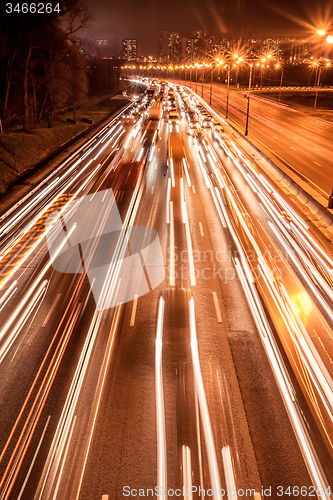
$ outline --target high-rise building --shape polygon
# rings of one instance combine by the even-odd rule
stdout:
[[[166,31],[161,31],[159,35],[159,55],[161,59],[167,62],[178,62],[181,58],[181,39],[178,32],[170,31],[172,32]]]
[[[123,50],[122,55],[123,59],[127,60],[128,61],[135,61],[138,56],[138,41],[135,39],[124,39],[123,42]]]
[[[107,39],[95,39],[96,46],[97,45],[101,47],[103,47],[107,46],[108,43]]]

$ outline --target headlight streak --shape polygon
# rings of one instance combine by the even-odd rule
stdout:
[[[229,445],[222,448],[222,456],[224,469],[224,473],[226,481],[227,496],[232,496],[234,500],[238,500],[237,491],[235,481],[232,461],[231,454]]]
[[[174,242],[175,238],[174,233],[174,218],[173,207],[173,203],[174,202],[170,201],[170,276],[169,280],[170,286],[175,286],[175,246]]]
[[[168,225],[170,221],[170,202],[171,184],[171,179],[169,176],[168,180],[167,189],[166,209],[166,221]]]
[[[53,256],[43,268],[18,305],[13,312],[9,317],[3,326],[0,331],[0,343],[4,338],[4,337],[8,331],[12,326],[36,289],[41,282],[46,273],[52,265],[55,259],[59,254],[66,243],[67,243],[68,239],[75,229],[77,224],[74,224],[72,228],[68,231],[67,235],[57,249]],[[25,317],[23,314],[23,318],[13,330],[12,328],[10,335],[1,347],[0,350],[0,364],[8,351],[8,350],[14,341],[18,332],[21,323]],[[42,289],[46,286],[47,280],[44,280]],[[29,306],[24,313],[29,314]]]
[[[14,241],[10,241],[2,251],[0,256],[0,260],[8,253],[33,226],[37,221],[50,207],[54,203],[63,195],[70,185],[78,178],[91,162],[92,160],[86,164],[84,168],[80,170],[79,174],[64,187],[60,193],[56,194],[52,199],[38,214],[19,235],[16,235]],[[78,159],[71,167],[69,167],[63,175],[52,181],[52,188],[54,188],[58,185],[60,186],[74,169],[81,163],[85,155],[83,157]],[[13,226],[26,214],[26,207],[25,207],[6,224],[8,233],[8,225]],[[30,208],[32,208],[43,199],[39,194],[35,199],[29,202]],[[46,178],[48,179],[54,175],[56,171],[59,171],[67,162],[67,160],[49,176]],[[51,190],[49,185],[44,192],[44,197]],[[107,135],[113,131],[113,130],[116,125],[111,128]],[[12,210],[8,210],[5,215],[9,215]],[[116,134],[122,130],[120,129],[111,137],[115,137]],[[38,189],[45,181],[45,180],[38,185]],[[17,203],[14,208],[16,208],[21,203]],[[89,143],[94,139],[92,139],[87,142]],[[90,149],[92,150],[96,148],[95,147]],[[37,189],[31,191],[35,192]],[[96,146],[101,142],[99,141]],[[76,156],[76,152],[73,156]]]
[[[17,280],[13,281],[9,287],[0,298],[0,307],[1,305],[0,312],[2,309],[6,304],[16,290]],[[15,289],[13,292],[14,287]]]
[[[162,363],[162,348],[164,312],[165,302],[161,295],[159,301],[156,338],[155,347],[155,380],[156,402],[156,416],[157,438],[157,485],[163,488],[161,497],[163,500],[168,497],[165,493],[167,486],[167,460],[166,443],[165,422],[164,403],[163,386]]]
[[[44,280],[37,289],[37,291],[33,294],[31,300],[31,294],[26,295],[26,299],[23,304],[20,304],[21,307],[16,308],[16,314],[10,318],[12,319],[9,325],[5,328],[1,329],[0,336],[1,345],[0,346],[0,365],[12,345],[17,337],[22,328],[30,316],[34,309],[39,299],[46,288],[49,280]],[[19,313],[22,312],[22,316],[15,325],[10,332],[10,335],[6,338],[4,338],[9,328],[17,318]],[[24,305],[28,302],[27,307],[23,310]]]
[[[209,467],[209,472],[211,487],[213,491],[212,499],[219,500],[219,494],[221,487],[218,465],[213,435],[204,387],[202,377],[198,350],[198,346],[196,332],[195,315],[194,300],[192,296],[189,302],[189,310],[190,332],[191,344],[190,342],[194,376],[195,388],[198,399],[203,430],[206,446],[207,456]]]
[[[188,170],[187,163],[184,157],[183,158],[183,164],[186,177],[188,186],[191,187],[191,183]]]
[[[174,175],[173,160],[172,158],[169,158],[170,171],[171,175],[172,183],[172,187],[175,187],[175,179]]]
[[[272,366],[274,374],[277,380],[289,414],[311,477],[317,488],[328,484],[320,465],[319,461],[301,415],[297,406],[294,406],[295,400],[294,391],[280,354],[275,344],[275,341],[269,325],[259,296],[255,286],[253,276],[240,242],[227,213],[223,203],[220,205],[228,227],[238,250],[244,271],[241,268],[238,258],[234,259],[236,270],[240,279],[252,313],[263,341],[264,345]],[[237,217],[240,221],[245,232],[256,250],[259,257],[261,256],[260,250],[246,225],[241,214],[233,199],[230,189],[225,187],[232,204]]]
[[[237,257],[235,260],[235,267],[240,280],[254,319],[258,329],[275,377],[292,424],[311,478],[316,489],[321,488],[327,491],[328,487],[328,483],[320,465],[317,455],[313,447],[311,440],[294,396],[294,390],[283,361],[277,347],[272,333],[269,326],[258,294],[254,286],[248,281]],[[331,495],[324,495],[325,498],[332,498]],[[248,265],[246,261],[242,264]]]
[[[259,196],[272,217],[278,225],[281,231],[294,248],[296,252],[301,258],[307,267],[306,273],[310,272],[314,275],[316,280],[331,300],[333,300],[333,293],[331,289],[331,279],[329,285],[325,282],[326,276],[323,278],[318,270],[314,267],[293,237],[290,237],[290,231],[297,232],[298,237],[302,239],[303,243],[316,261],[322,266],[330,278],[332,277],[333,271],[323,260],[313,248],[316,247],[317,249],[330,264],[333,264],[332,260],[328,256],[318,244],[311,237],[308,233],[309,228],[299,216],[295,212],[270,185],[261,174],[256,173],[242,153],[239,150],[235,144],[233,144],[234,147],[256,177],[255,186],[252,185],[253,181],[249,180],[249,174],[247,174],[237,159],[234,160],[239,169],[251,187]],[[274,205],[270,197],[271,192],[276,200],[296,223],[300,231],[305,233],[302,238],[295,225],[291,220],[289,225]],[[317,291],[314,291],[316,296],[325,310],[332,318],[332,313],[329,309],[325,301],[319,296]],[[264,189],[260,189],[257,182],[260,182]],[[300,271],[303,277],[305,276],[304,271]],[[309,284],[309,279],[307,276],[306,280]],[[299,264],[297,269],[301,270]],[[314,288],[311,284],[311,289],[314,290]],[[264,193],[268,190],[268,194]],[[286,232],[288,230],[288,237]]]
[[[287,243],[283,238],[279,233],[272,223],[269,220],[269,225],[277,238],[283,246],[288,255],[291,259],[301,275],[306,282],[309,287],[311,291],[315,296],[325,311],[330,317],[333,321],[333,316],[332,307],[328,304],[314,285],[308,275],[303,269],[294,253],[291,250]]]
[[[235,266],[239,276],[253,316],[259,330],[274,372],[276,377],[295,431],[299,442],[309,471],[314,484],[319,487],[324,484],[328,487],[326,479],[320,465],[306,428],[298,409],[293,407],[295,398],[294,398],[291,381],[286,382],[288,376],[277,348],[272,349],[268,342],[275,342],[273,337],[262,307],[261,302],[254,285],[254,280],[246,258],[240,243],[225,209],[224,204],[221,204],[221,208],[231,234],[238,250],[245,272],[241,268],[238,259],[235,259]],[[243,228],[260,257],[260,251],[245,223],[241,214],[232,197],[230,190],[226,188],[227,192],[237,216],[241,223]],[[284,374],[281,374],[281,369]]]
[[[188,251],[188,256],[190,275],[190,282],[191,286],[196,286],[195,269],[194,264],[193,249],[192,245],[190,229],[189,224],[187,209],[184,197],[183,178],[181,178],[181,200],[183,220],[185,227],[186,238]]]
[[[59,181],[59,177],[58,177],[53,180],[51,184],[50,184],[42,191],[39,194],[35,199],[33,199],[24,207],[17,213],[14,219],[12,219],[4,225],[2,226],[0,231],[0,235],[5,234],[14,226],[15,226],[22,217],[31,209],[33,205],[37,204],[58,182]],[[3,256],[4,255],[0,256],[0,260],[1,260]]]

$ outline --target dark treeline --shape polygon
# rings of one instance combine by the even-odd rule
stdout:
[[[14,13],[3,16],[0,26],[0,116],[4,130],[17,122],[22,124],[24,130],[28,130],[46,118],[51,128],[60,110],[69,108],[73,110],[73,118],[75,119],[76,109],[89,92],[93,94],[103,93],[113,90],[118,77],[117,66],[112,60],[101,60],[98,56],[87,58],[81,46],[78,36],[91,22],[91,15],[80,0],[71,10],[64,10],[64,2],[59,3],[62,9],[60,13],[55,12],[42,14],[32,13]]]

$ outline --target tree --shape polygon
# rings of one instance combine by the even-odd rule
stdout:
[[[87,68],[85,57],[80,54],[76,46],[74,45],[69,49],[68,59],[68,63],[70,70],[70,79],[71,97],[73,109],[73,119],[76,120],[76,112],[77,106],[80,102],[86,95],[88,91]]]

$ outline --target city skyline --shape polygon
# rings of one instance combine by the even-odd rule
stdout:
[[[181,32],[188,37],[195,30],[202,30],[208,32],[217,37],[239,37],[246,38],[263,36],[267,37],[286,36],[309,37],[319,25],[329,28],[331,23],[331,15],[327,6],[323,7],[319,1],[314,4],[299,1],[290,3],[284,0],[277,5],[275,1],[262,2],[258,0],[240,0],[232,5],[228,5],[221,1],[211,0],[204,6],[197,0],[186,0],[180,3],[173,0],[158,6],[147,0],[137,4],[132,0],[128,0],[125,10],[120,2],[113,3],[111,7],[105,5],[104,0],[87,0],[88,8],[93,7],[94,13],[94,21],[91,27],[83,32],[83,36],[90,38],[108,38],[110,45],[121,50],[121,42],[123,38],[140,39],[142,53],[150,53],[154,54],[158,52],[158,33],[163,30]]]

